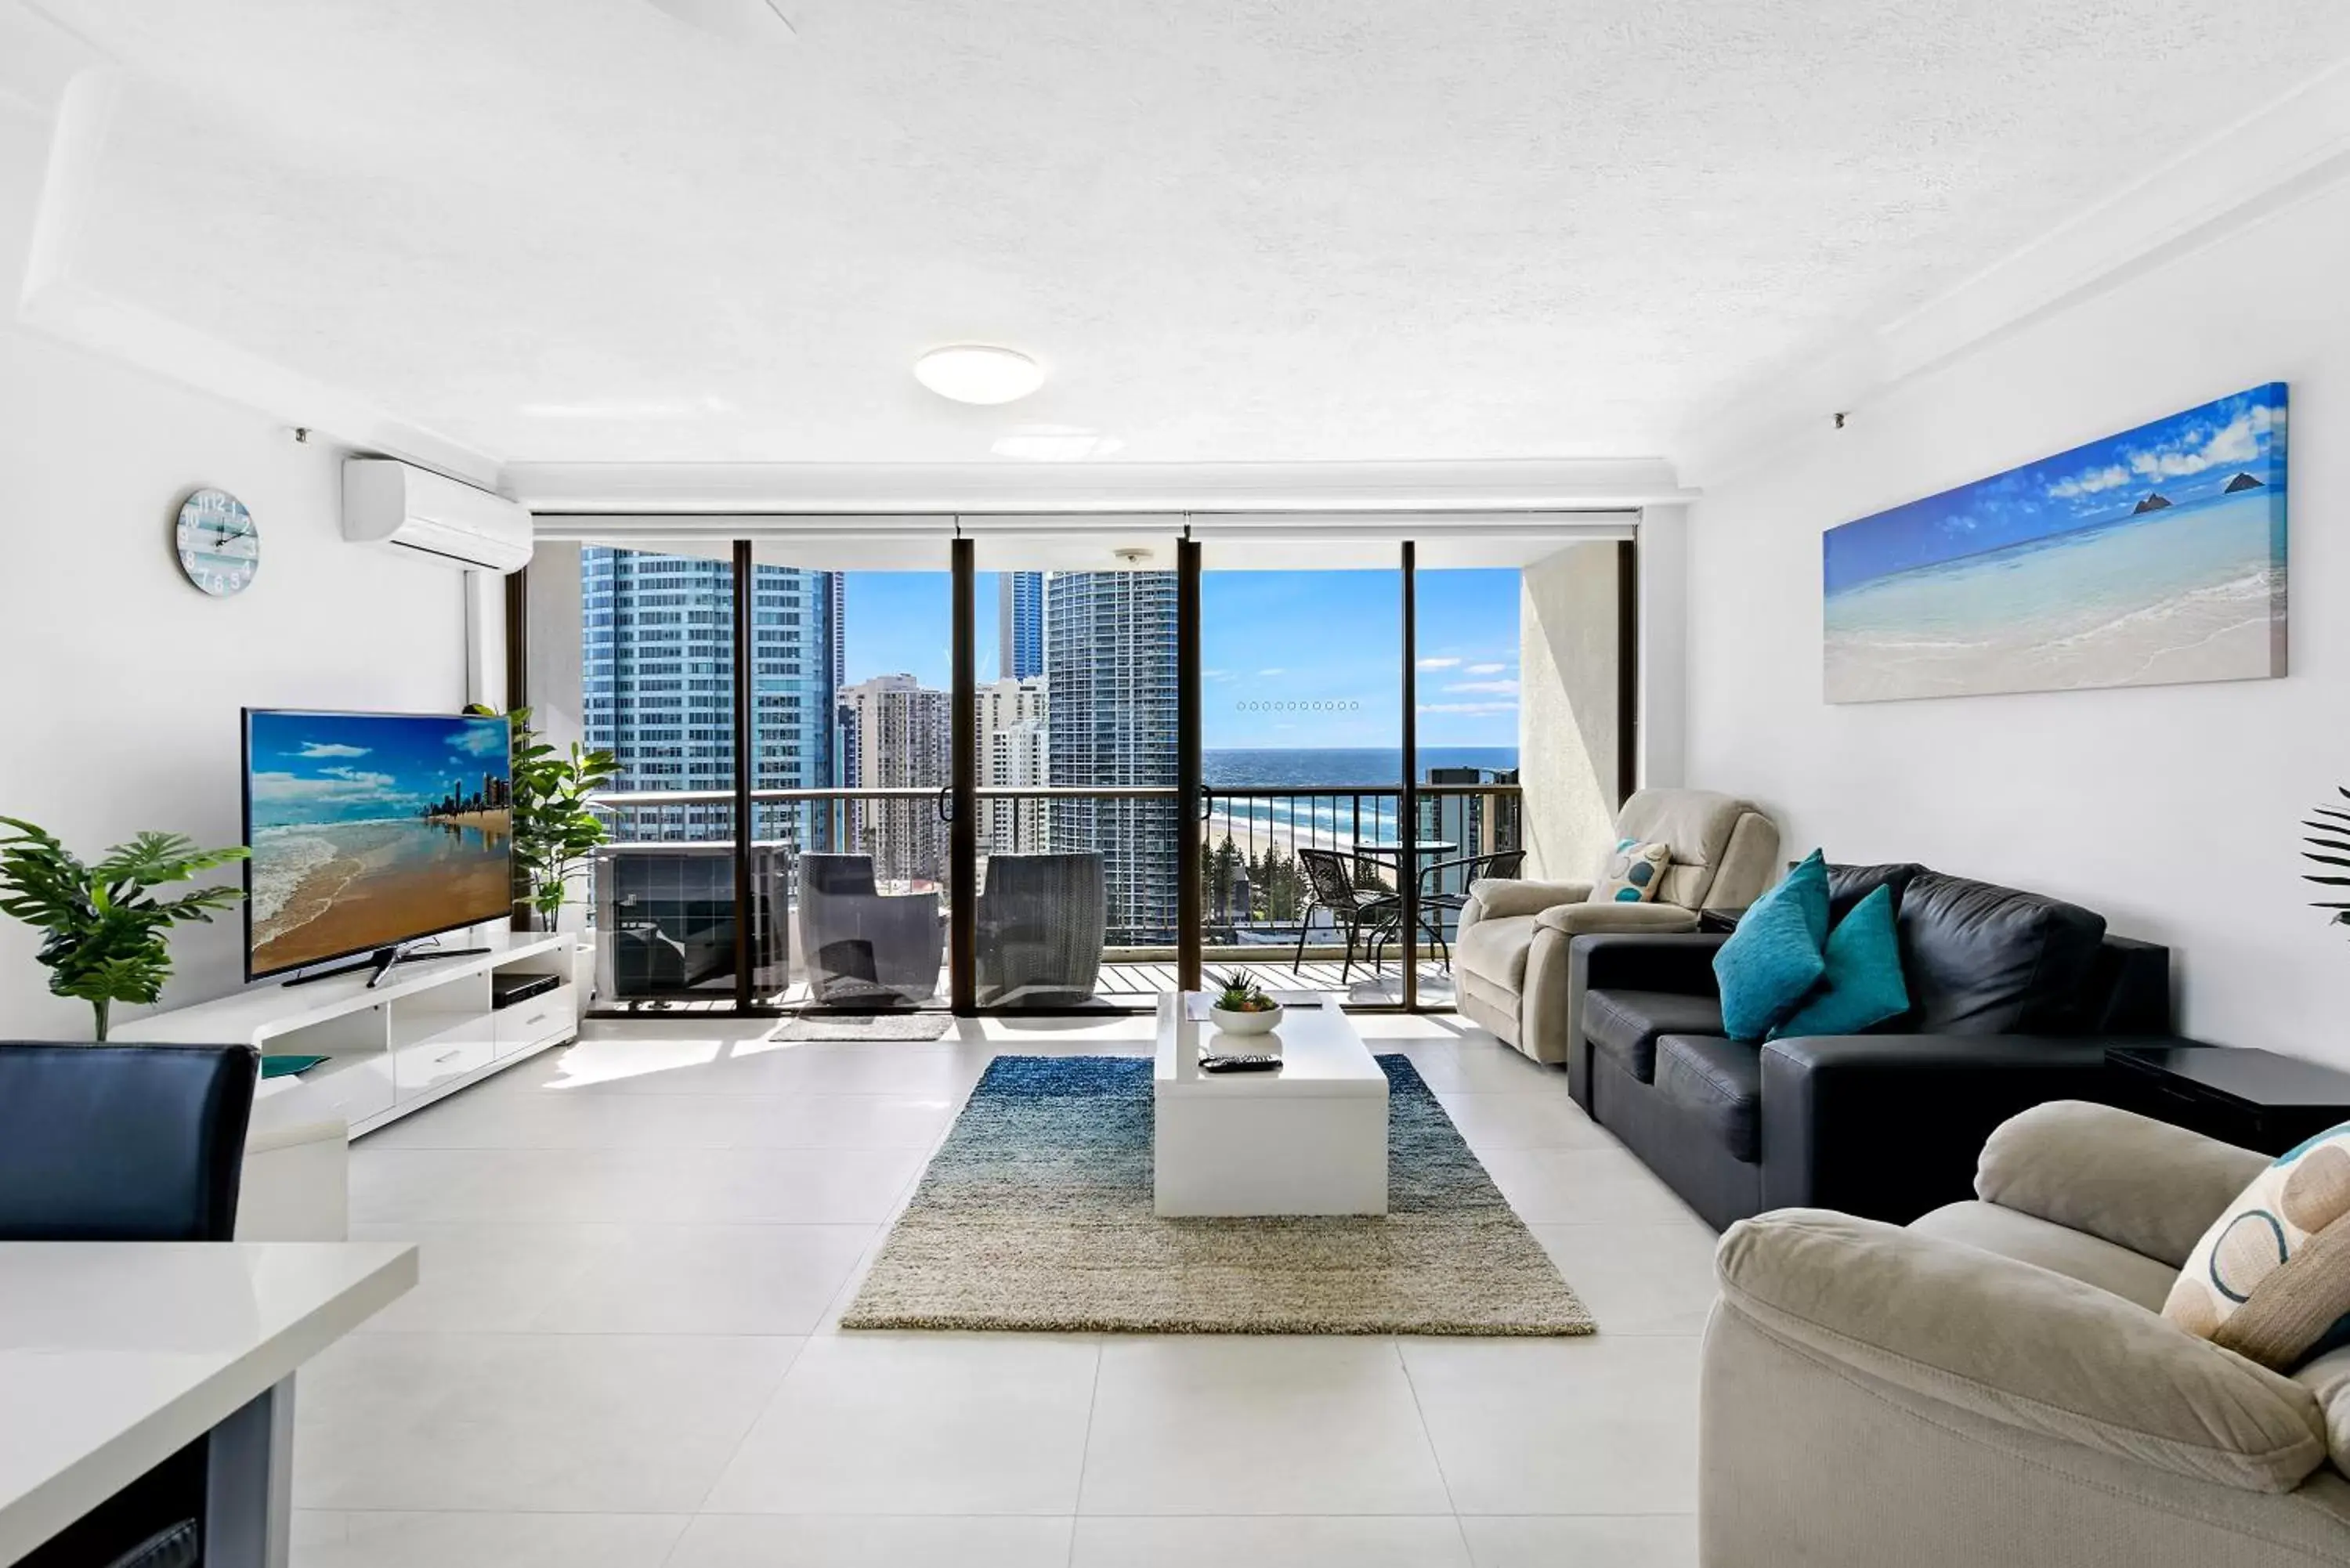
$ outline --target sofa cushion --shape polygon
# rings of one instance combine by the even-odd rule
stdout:
[[[1860,901],[1881,886],[1889,888],[1897,919],[1907,885],[1926,867],[1917,863],[1887,863],[1859,866],[1827,865],[1826,869],[1829,885],[1831,923],[1840,921]]]
[[[1898,919],[1902,962],[1913,1007],[1903,1025],[1925,1033],[2064,1033],[2072,1032],[2079,992],[2095,960],[2106,925],[2102,917],[2063,900],[1927,871],[1911,878],[1902,898]]]
[[[2167,1264],[2094,1235],[2049,1221],[2035,1215],[1978,1200],[1966,1200],[1932,1210],[1912,1222],[1909,1229],[2043,1267],[2110,1292],[2150,1311],[2158,1312],[2178,1274]]]
[[[1902,971],[1890,888],[1879,886],[1833,928],[1823,951],[1825,971],[1821,981],[1787,1018],[1773,1028],[1769,1037],[1857,1034],[1906,1013],[1909,1004]]]
[[[1454,965],[1514,993],[1522,992],[1531,943],[1535,928],[1534,916],[1482,919],[1461,931],[1452,945]]]
[[[1687,1115],[1691,1129],[1717,1143],[1736,1158],[1751,1165],[1758,1160],[1761,1083],[1759,1046],[1721,1037],[1675,1033],[1657,1042],[1654,1083],[1658,1093]]]
[[[1618,903],[1640,903],[1655,899],[1661,888],[1665,870],[1670,860],[1669,846],[1662,843],[1646,843],[1631,838],[1619,839],[1602,857],[1599,870],[1594,880],[1593,901]]]
[[[1824,973],[1823,947],[1828,932],[1828,899],[1824,863],[1816,850],[1746,909],[1736,929],[1715,953],[1712,963],[1722,1002],[1725,1033],[1738,1039],[1760,1040],[1794,1010]]]
[[[2162,1310],[2165,1316],[2186,1330],[2279,1371],[2289,1371],[2312,1355],[2350,1342],[2350,1123],[2303,1142],[2256,1173],[2243,1191],[2218,1216],[2189,1255]]]
[[[1642,1083],[1653,1082],[1658,1040],[1668,1034],[1720,1034],[1722,1016],[1716,997],[1669,992],[1604,989],[1588,991],[1584,997],[1583,1029],[1595,1048],[1609,1056],[1628,1075]]]
[[[1669,857],[1659,899],[1691,909],[1703,908],[1740,820],[1756,809],[1747,802],[1718,793],[1687,789],[1648,789],[1637,792],[1623,805],[1616,821],[1617,836],[1669,846]]]

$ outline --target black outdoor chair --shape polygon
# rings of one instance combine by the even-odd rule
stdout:
[[[1420,890],[1416,904],[1422,927],[1434,938],[1439,947],[1442,967],[1449,973],[1451,969],[1449,942],[1444,931],[1447,915],[1457,917],[1465,908],[1471,887],[1481,878],[1515,879],[1523,875],[1523,849],[1514,849],[1436,862],[1420,870]],[[1459,871],[1458,892],[1436,891],[1444,873]]]
[[[1302,968],[1303,955],[1314,911],[1326,910],[1346,939],[1346,960],[1342,966],[1341,983],[1347,983],[1358,940],[1366,940],[1377,973],[1379,967],[1378,944],[1383,936],[1392,931],[1400,915],[1400,902],[1396,895],[1359,887],[1348,872],[1346,857],[1331,850],[1300,848],[1296,854],[1311,885],[1311,897],[1300,917],[1300,931],[1293,973]]]

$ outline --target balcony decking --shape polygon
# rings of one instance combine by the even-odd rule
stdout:
[[[1401,965],[1392,958],[1376,971],[1367,961],[1358,960],[1343,983],[1341,960],[1309,958],[1294,973],[1287,958],[1235,958],[1211,952],[1203,966],[1211,976],[1243,968],[1271,990],[1301,989],[1344,994],[1350,1005],[1395,1007],[1402,1002]],[[1144,1012],[1154,1004],[1156,997],[1177,988],[1177,963],[1171,959],[1105,960],[1096,987],[1097,999],[1110,1006]],[[1451,975],[1432,959],[1419,965],[1419,999],[1421,1007],[1445,1008],[1453,1004]],[[680,1001],[648,1005],[650,1010],[666,1012],[723,1010],[732,1002]],[[808,1000],[808,987],[801,981],[775,1001],[786,1009],[805,1006]],[[943,990],[931,1002],[943,1006]]]

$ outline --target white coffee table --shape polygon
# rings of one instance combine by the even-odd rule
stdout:
[[[1170,1217],[1243,1216],[1384,1215],[1388,1207],[1388,1080],[1333,995],[1317,1007],[1290,1007],[1277,1031],[1284,1064],[1278,1073],[1207,1075],[1196,1065],[1201,1046],[1245,1054],[1267,1048],[1261,1040],[1236,1039],[1187,1017],[1179,995],[1159,998],[1154,1087],[1155,1212]]]

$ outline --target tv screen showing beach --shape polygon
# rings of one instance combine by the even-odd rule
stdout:
[[[258,977],[508,915],[511,906],[508,852],[511,780],[507,721],[502,718],[373,715],[249,711],[246,715],[249,973]]]
[[[2286,673],[2286,386],[2273,382],[1832,530],[1824,535],[1825,694],[1833,702],[2262,678]]]

